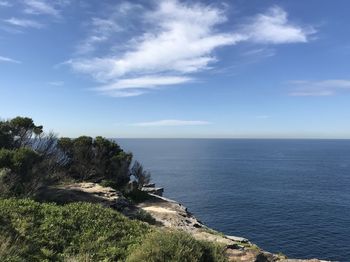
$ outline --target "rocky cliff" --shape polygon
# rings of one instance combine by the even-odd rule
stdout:
[[[121,212],[130,217],[135,217],[135,214],[142,210],[148,213],[155,219],[157,226],[165,227],[185,231],[192,235],[195,239],[221,243],[225,246],[227,256],[229,261],[246,262],[280,261],[283,262],[322,262],[322,260],[314,259],[309,260],[297,259],[290,259],[280,254],[274,254],[263,250],[256,245],[245,238],[233,236],[228,236],[207,227],[192,214],[188,211],[186,207],[175,201],[153,194],[149,194],[150,198],[138,204],[133,204],[129,201],[119,192],[109,187],[104,187],[95,183],[75,183],[52,188],[46,189],[39,193],[38,198],[64,203],[80,201],[98,203],[108,207],[116,209]]]

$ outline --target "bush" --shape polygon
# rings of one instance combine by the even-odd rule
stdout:
[[[132,171],[130,167],[132,160],[132,154],[124,152],[116,142],[99,136],[95,138],[87,136],[81,136],[75,139],[67,138],[62,138],[58,139],[53,133],[45,134],[42,126],[36,126],[31,118],[23,117],[17,117],[13,119],[5,121],[0,121],[0,169],[5,168],[11,171],[2,172],[2,178],[0,182],[0,188],[5,188],[8,196],[20,196],[25,197],[33,195],[38,188],[43,185],[49,185],[64,178],[69,177],[77,181],[86,181],[99,182],[102,180],[110,181],[114,188],[123,189],[130,180],[131,171],[139,183],[147,182],[150,178],[150,174],[142,169],[142,166],[137,163]]]
[[[125,196],[130,200],[135,203],[140,203],[152,198],[147,192],[140,190],[137,188],[135,188],[135,189],[127,193],[125,193]]]
[[[38,153],[26,147],[22,147],[22,148],[10,150],[8,149],[0,149],[0,195],[5,196],[23,196],[30,195],[34,191],[40,186],[40,181],[42,181],[44,177],[41,171],[40,167],[41,159]]]
[[[29,200],[0,200],[0,237],[1,235],[0,256],[3,261],[38,261],[46,260],[55,261],[63,261],[69,258],[78,257],[85,258],[89,257],[92,261],[99,261],[104,260],[108,261],[125,260],[128,254],[128,247],[140,242],[142,237],[150,231],[150,227],[144,223],[130,220],[112,209],[104,208],[98,205],[83,203],[76,203],[63,206],[59,206],[52,204],[42,204]]]
[[[130,220],[114,210],[94,204],[82,203],[77,203],[60,206],[53,204],[41,204],[31,200],[1,199],[0,204],[0,255],[1,261],[105,261],[179,261],[183,262],[206,261],[225,261],[222,247],[205,242],[197,241],[186,233],[173,231],[157,230],[142,222]]]
[[[123,151],[118,144],[110,140],[100,137],[93,138],[85,136],[82,136],[75,139],[65,138],[60,138],[58,141],[58,147],[62,152],[64,156],[65,170],[69,176],[82,181],[100,181],[102,180],[113,181],[114,185],[120,188],[127,184],[130,179],[130,170],[129,170],[132,159],[132,155]]]
[[[226,258],[223,252],[223,248],[217,245],[212,244],[208,242],[198,241],[189,235],[183,232],[176,232],[170,231],[166,232],[162,231],[156,231],[146,236],[141,245],[137,245],[133,247],[133,250],[127,259],[128,262],[137,262],[141,261],[158,262],[168,261],[177,262],[187,262],[226,261]]]
[[[135,179],[137,183],[139,188],[141,189],[144,185],[149,183],[151,178],[151,174],[147,171],[145,171],[142,165],[137,161],[135,161],[134,164],[131,169],[131,177],[132,175]]]

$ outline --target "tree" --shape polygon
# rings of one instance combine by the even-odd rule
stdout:
[[[147,171],[145,171],[142,165],[137,161],[136,160],[131,170],[131,175],[134,177],[138,184],[138,187],[141,188],[146,184],[147,184],[150,182],[151,174]]]
[[[36,126],[31,118],[25,117],[16,117],[16,118],[10,120],[8,123],[13,141],[13,147],[17,148],[25,146],[29,146],[36,142],[32,140],[32,139],[39,136],[39,135],[43,133],[43,126]]]
[[[11,134],[10,125],[9,127],[8,122],[0,121],[0,148],[10,148],[13,142],[13,140]]]
[[[8,149],[0,149],[0,170],[1,174],[0,179],[0,184],[1,194],[7,196],[23,196],[29,195],[35,191],[40,186],[40,182],[44,176],[43,171],[40,167],[41,159],[40,155],[36,152],[26,147],[21,148],[12,150]]]
[[[65,137],[58,139],[54,133],[47,134],[43,132],[43,126],[34,124],[32,118],[24,117],[18,117],[5,121],[0,121],[0,193],[7,192],[16,196],[23,195],[28,195],[35,191],[41,185],[51,183],[60,179],[63,174],[78,181],[87,181],[100,182],[104,180],[114,186],[122,189],[130,180],[130,176],[133,175],[140,186],[150,181],[150,174],[142,169],[143,168],[137,161],[131,170],[132,154],[124,152],[116,142],[99,136],[94,138],[87,136],[81,136],[75,139]]]
[[[64,156],[66,170],[68,171],[68,175],[78,180],[91,180],[97,182],[103,180],[107,180],[119,187],[123,187],[130,179],[130,165],[132,161],[132,154],[124,152],[115,142],[99,136],[94,139],[90,137],[82,136],[75,139],[65,138],[58,139],[58,146]]]
[[[31,118],[23,117],[17,117],[13,119],[5,121],[0,121],[0,194],[11,196],[30,195],[52,175],[58,170],[57,140],[56,136],[52,132],[47,135],[43,133],[43,127],[35,125]]]

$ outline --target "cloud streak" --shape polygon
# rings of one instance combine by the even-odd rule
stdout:
[[[59,10],[54,7],[54,6],[50,4],[46,1],[40,0],[27,0],[23,2],[26,7],[25,6],[24,12],[28,14],[43,15],[59,16]]]
[[[196,3],[186,3],[175,0],[164,0],[158,2],[154,9],[137,8],[143,12],[140,21],[142,30],[124,43],[117,43],[127,47],[119,52],[110,52],[102,56],[85,55],[94,51],[99,44],[109,42],[111,37],[123,30],[113,14],[106,18],[93,18],[90,35],[81,44],[79,53],[86,56],[77,57],[66,62],[75,72],[82,73],[92,76],[96,81],[103,84],[96,89],[104,94],[115,96],[133,96],[140,95],[152,90],[170,85],[187,83],[195,79],[194,75],[211,69],[219,59],[215,55],[215,51],[219,48],[236,45],[242,42],[251,42],[257,44],[273,44],[304,43],[308,41],[308,37],[316,31],[310,27],[306,28],[289,23],[287,12],[278,7],[271,8],[266,13],[257,15],[238,27],[237,31],[222,30],[219,26],[229,21],[223,9]],[[268,54],[265,49],[260,49],[259,55],[264,54],[268,57],[274,54],[271,50]],[[122,15],[134,9],[132,4],[127,4],[128,9],[124,7]],[[117,45],[112,43],[111,51]],[[164,81],[170,79],[176,79],[176,81]]]
[[[7,1],[0,1],[0,7],[8,7],[13,6]]]
[[[4,22],[13,26],[24,28],[34,28],[39,29],[44,27],[44,25],[34,20],[29,19],[25,19],[12,17],[13,18],[5,19]]]
[[[21,64],[21,61],[16,60],[8,57],[0,56],[0,63],[2,62],[13,63],[17,64]]]
[[[335,95],[340,92],[346,91],[350,91],[350,80],[342,79],[329,79],[331,80],[313,81],[307,81],[303,80],[295,81],[291,81],[290,84],[294,86],[294,90],[289,93],[289,96],[330,96]]]
[[[208,125],[212,123],[206,121],[190,120],[180,120],[170,119],[168,120],[162,120],[150,122],[142,122],[133,124],[134,126],[145,127],[161,127],[188,126],[197,126]]]
[[[186,83],[193,81],[193,79],[188,77],[178,76],[143,76],[145,77],[131,78],[118,80],[117,82],[107,85],[98,87],[97,90],[111,96],[117,97],[119,96],[124,97],[135,96],[143,94],[148,90],[152,89],[156,89],[165,86],[174,85]]]

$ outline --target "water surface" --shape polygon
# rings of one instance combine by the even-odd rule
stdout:
[[[270,252],[282,252],[290,257],[311,258],[318,258],[350,262],[350,140],[258,140],[212,139],[117,139],[118,143],[125,149],[133,152],[135,157],[152,173],[153,181],[159,186],[165,187],[165,196],[181,202],[203,222],[209,226],[230,235],[244,236]]]

